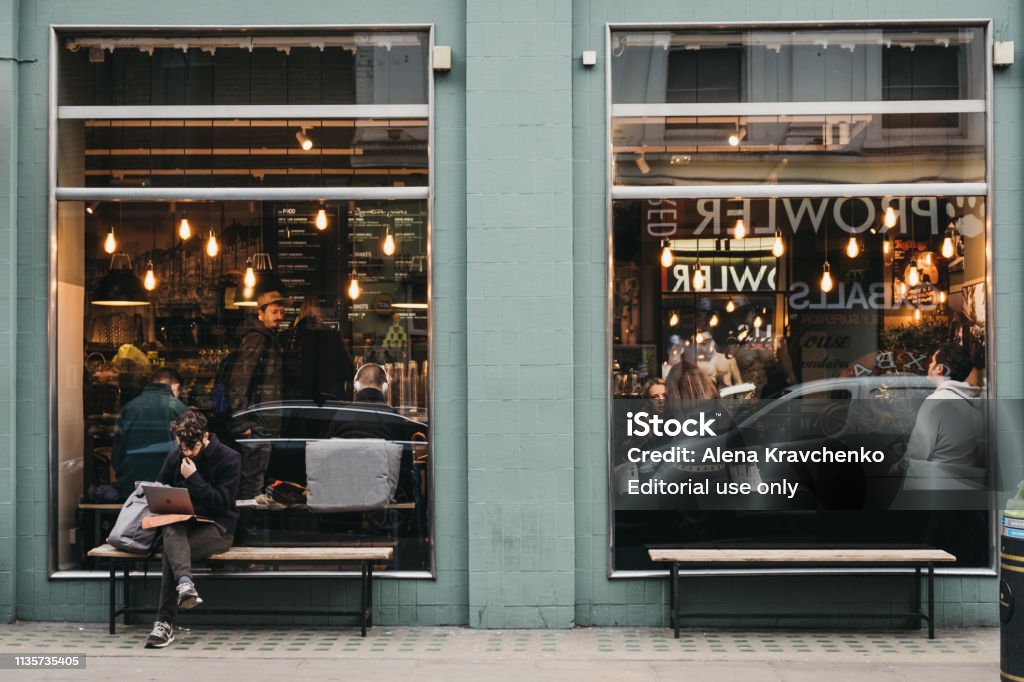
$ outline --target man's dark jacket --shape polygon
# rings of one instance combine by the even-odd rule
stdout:
[[[220,442],[214,434],[209,435],[209,443],[194,460],[198,471],[185,480],[179,469],[183,458],[180,447],[176,447],[166,456],[157,481],[176,487],[187,488],[197,516],[211,519],[230,533],[234,534],[239,514],[235,506],[240,484],[241,459],[238,453]]]
[[[237,359],[228,378],[228,389],[231,411],[235,413],[255,404],[281,400],[283,396],[283,352],[276,332],[267,328],[259,319],[252,319],[243,330]],[[233,423],[232,430],[237,434],[251,427],[257,436],[274,436],[278,422],[277,415],[263,412]]]

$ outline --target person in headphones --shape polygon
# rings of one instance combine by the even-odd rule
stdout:
[[[368,363],[361,366],[357,371],[354,378],[355,402],[383,403],[387,404],[388,377],[384,367],[375,363]]]

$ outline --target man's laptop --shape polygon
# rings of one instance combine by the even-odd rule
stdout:
[[[157,514],[178,514],[194,516],[195,512],[187,489],[176,487],[150,486],[144,485],[143,488],[150,511]]]

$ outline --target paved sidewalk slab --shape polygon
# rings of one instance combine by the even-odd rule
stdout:
[[[374,628],[366,639],[350,628],[293,626],[250,627],[200,624],[178,629],[175,643],[163,650],[146,650],[142,647],[149,625],[119,626],[117,635],[108,635],[104,623],[45,623],[0,625],[0,653],[87,653],[87,670],[15,671],[9,679],[70,680],[107,680],[113,678],[166,680],[170,670],[178,680],[238,680],[358,680],[394,676],[449,682],[496,680],[531,682],[581,679],[589,682],[676,679],[698,682],[741,679],[747,682],[841,682],[861,680],[876,682],[941,682],[998,679],[999,630],[991,628],[938,631],[938,639],[929,641],[924,632],[898,631],[835,632],[809,631],[684,630],[681,640],[674,640],[666,628],[579,628],[571,630],[472,630],[465,628]]]

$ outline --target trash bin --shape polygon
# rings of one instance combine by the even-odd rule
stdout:
[[[1004,518],[1000,542],[1000,572],[999,595],[1001,630],[1001,679],[1005,681],[1024,679],[1024,608],[1017,611],[1015,601],[1016,597],[1024,598],[1024,528],[1017,529],[1006,524],[1014,522]],[[1024,519],[1015,519],[1020,522],[1024,527]],[[1022,537],[1011,537],[1018,534]]]

